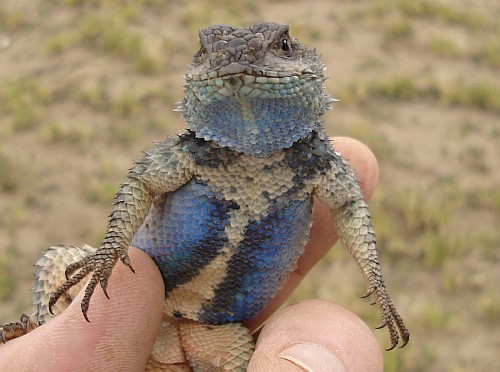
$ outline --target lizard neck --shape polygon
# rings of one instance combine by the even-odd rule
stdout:
[[[267,157],[286,148],[321,127],[320,116],[330,107],[331,99],[323,93],[321,84],[310,84],[305,92],[292,88],[304,85],[297,76],[292,78],[295,82],[287,83],[289,79],[285,79],[280,85],[288,84],[292,87],[280,89],[278,84],[250,83],[257,78],[250,75],[241,75],[219,80],[219,84],[203,85],[189,84],[186,88],[186,96],[180,107],[189,129],[196,133],[197,137],[254,157]]]

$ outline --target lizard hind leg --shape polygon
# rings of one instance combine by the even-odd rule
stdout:
[[[146,367],[146,371],[190,372],[192,370],[187,360],[183,350],[179,332],[179,322],[175,319],[165,313],[164,312],[163,320],[158,333],[156,337],[154,345]]]
[[[0,342],[5,343],[11,340],[22,336],[30,332],[38,326],[31,320],[31,319],[28,315],[22,314],[19,321],[7,324],[3,326],[0,326]]]
[[[177,319],[165,316],[163,324],[154,346],[148,365],[148,370],[188,371],[246,371],[250,358],[254,351],[254,342],[249,330],[238,323],[225,324],[219,325],[202,324],[195,321],[183,319]]]
[[[67,266],[84,258],[94,253],[96,248],[86,245],[80,247],[59,245],[51,248],[42,253],[35,265],[35,280],[32,288],[33,296],[33,319],[39,326],[53,317],[49,310],[49,301],[51,294],[67,280],[65,272]],[[84,283],[79,283],[66,292],[65,296],[62,296],[60,301],[52,307],[53,314],[56,315],[60,313],[69,306],[73,299],[83,287]]]

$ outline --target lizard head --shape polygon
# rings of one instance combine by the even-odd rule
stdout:
[[[274,23],[263,23],[243,28],[220,25],[214,25],[199,31],[200,49],[194,56],[185,78],[187,83],[185,87],[186,96],[178,108],[188,123],[188,127],[199,137],[253,156],[264,157],[291,146],[296,141],[306,136],[321,125],[319,118],[331,106],[332,100],[324,91],[324,66],[313,49],[306,48],[297,40],[290,36],[288,26]]]
[[[206,80],[217,77],[222,79],[236,75],[249,75],[267,77],[275,77],[308,74],[319,76],[323,75],[323,66],[313,50],[305,48],[300,42],[289,35],[289,26],[272,23],[263,23],[245,28],[238,28],[229,26],[215,25],[199,31],[200,49],[193,57],[193,62],[188,71],[187,80]]]

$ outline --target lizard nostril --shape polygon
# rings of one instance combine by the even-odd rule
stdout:
[[[228,80],[231,85],[235,85],[237,84],[237,80],[236,77],[232,76],[228,79]]]
[[[240,89],[243,85],[243,81],[239,76],[233,75],[232,75],[226,80],[225,81],[224,86],[231,91],[236,92],[240,90]]]

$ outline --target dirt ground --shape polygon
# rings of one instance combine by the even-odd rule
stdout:
[[[380,185],[371,204],[386,281],[393,298],[413,335],[407,348],[386,353],[386,371],[493,371],[500,365],[500,249],[500,21],[500,5],[495,0],[399,1],[248,1],[214,0],[186,1],[134,0],[1,0],[0,5],[0,324],[13,321],[23,312],[30,312],[30,288],[34,261],[44,248],[61,243],[98,245],[103,235],[112,198],[132,161],[154,141],[183,130],[185,124],[173,108],[182,97],[183,73],[197,47],[197,30],[215,22],[242,26],[269,20],[290,25],[290,34],[320,52],[328,70],[327,91],[341,101],[324,117],[328,134],[356,137],[374,150],[381,167]],[[334,300],[350,308],[373,326],[378,325],[377,310],[358,297],[365,291],[360,273],[340,244],[331,251],[296,292],[291,300],[315,297]],[[376,331],[382,347],[388,346],[385,331]]]

